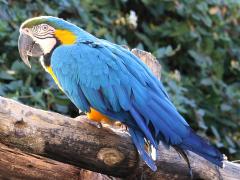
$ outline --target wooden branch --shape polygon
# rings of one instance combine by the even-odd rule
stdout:
[[[0,179],[3,179],[7,177],[16,178],[23,178],[27,177],[30,178],[30,177],[38,179],[46,179],[49,177],[53,178],[52,179],[56,178],[67,179],[68,177],[72,179],[77,179],[79,174],[80,170],[70,165],[66,165],[63,169],[62,167],[64,164],[56,161],[50,160],[46,158],[43,157],[24,154],[18,150],[14,150],[9,148],[2,144],[0,144]]]
[[[55,179],[68,180],[90,179],[105,180],[112,180],[108,176],[93,172],[85,170],[81,170],[76,167],[56,161],[40,156],[32,154],[28,154],[24,153],[17,149],[12,149],[0,143],[0,179],[4,179],[8,178],[13,179],[38,179],[57,180]]]
[[[36,109],[6,98],[0,97],[0,142],[12,148],[17,148],[22,150],[22,152],[10,149],[5,146],[0,146],[0,174],[5,174],[14,177],[13,171],[10,167],[19,167],[26,170],[25,172],[29,171],[30,177],[39,170],[39,177],[49,177],[46,179],[51,179],[49,173],[54,173],[61,169],[62,173],[69,177],[77,177],[78,171],[77,167],[83,168],[109,175],[119,177],[127,177],[130,179],[137,179],[141,178],[146,179],[189,179],[187,165],[183,159],[171,148],[167,149],[160,144],[156,163],[158,167],[157,172],[153,172],[140,160],[133,144],[127,132],[120,129],[107,126],[99,128],[84,116],[76,118],[71,118],[55,113]],[[192,165],[194,178],[211,179],[239,179],[240,175],[240,165],[225,161],[225,168],[221,169],[218,168],[202,158],[192,153],[188,153]],[[137,50],[132,51],[153,69],[152,70],[160,79],[160,71],[161,67],[153,56],[149,53]],[[60,179],[66,177],[59,172],[56,176]],[[32,163],[30,166],[37,167],[34,169],[28,168],[29,158]],[[65,165],[59,162],[71,164],[72,165]],[[32,155],[34,154],[45,156],[43,157]],[[91,173],[86,171],[82,175]],[[32,153],[30,154],[23,154],[23,152]],[[46,166],[42,169],[44,162]],[[44,158],[44,157],[51,158],[52,160]],[[54,162],[52,167],[50,162]],[[46,176],[43,175],[46,170]],[[51,169],[52,172],[47,171]]]
[[[18,148],[25,152],[29,152],[50,158],[62,162],[105,174],[120,177],[127,177],[131,175],[140,176],[152,179],[157,179],[161,178],[168,179],[188,179],[188,171],[187,166],[183,159],[171,148],[169,150],[160,144],[157,161],[158,171],[153,173],[144,163],[140,162],[136,151],[128,134],[118,129],[107,127],[99,128],[93,124],[83,116],[74,119],[55,113],[41,110],[29,107],[12,100],[0,97],[0,142],[12,147]],[[239,179],[240,175],[240,165],[225,161],[225,168],[220,169],[193,153],[189,153],[191,164],[193,168],[194,177],[206,179]],[[0,167],[4,168],[4,163],[0,162]],[[76,172],[73,168],[71,172]]]

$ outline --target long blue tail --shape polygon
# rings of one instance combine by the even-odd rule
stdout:
[[[175,146],[177,146],[184,150],[188,150],[193,152],[199,155],[208,160],[214,164],[218,165],[219,167],[223,167],[223,158],[224,160],[223,154],[220,153],[216,148],[209,144],[208,144],[206,140],[196,134],[190,129],[190,132],[188,137],[184,138],[181,144],[177,145]]]
[[[175,146],[183,150],[188,150],[193,152],[199,155],[213,163],[223,168],[223,156],[216,148],[209,144],[202,138],[193,132],[193,131],[188,124],[184,119],[177,111],[173,104],[165,97],[158,96],[153,92],[149,88],[148,94],[150,95],[151,99],[145,103],[140,101],[134,101],[132,106],[130,110],[131,115],[139,129],[129,127],[130,129],[130,133],[141,157],[148,165],[151,169],[155,170],[156,168],[154,162],[146,151],[144,144],[146,143],[145,139],[148,141],[157,149],[158,143],[161,139],[165,144]]]
[[[180,148],[183,150],[188,150],[193,152],[208,160],[214,164],[220,167],[223,167],[223,154],[220,153],[216,148],[209,144],[208,144],[206,140],[197,135],[189,128],[190,131],[189,136],[183,139],[182,143],[175,145],[175,146]],[[140,156],[153,171],[154,171],[158,170],[152,158],[149,153],[149,152],[146,151],[146,147],[145,145],[146,141],[144,140],[145,138],[142,132],[129,128],[129,132],[136,147]]]

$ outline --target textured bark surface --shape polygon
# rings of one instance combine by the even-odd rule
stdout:
[[[84,179],[105,180],[112,179],[102,174],[130,179],[149,179],[153,180],[158,179],[189,179],[187,164],[172,148],[167,149],[160,144],[156,163],[158,167],[157,172],[153,172],[140,160],[129,135],[125,130],[118,127],[110,127],[106,125],[102,128],[98,128],[98,126],[90,121],[84,115],[77,118],[71,118],[52,112],[36,109],[6,98],[0,97],[0,143],[0,178],[5,178],[14,179],[18,178],[23,179],[32,179],[36,178],[41,179]],[[240,165],[225,161],[225,168],[220,169],[193,153],[189,153],[194,178],[211,179],[239,179],[240,175]],[[142,59],[152,70],[159,79],[161,67],[154,57],[149,53],[135,49],[131,51]],[[78,167],[91,170],[79,170]],[[101,174],[90,171],[100,172]],[[12,148],[18,148],[18,150]]]
[[[189,179],[186,162],[171,148],[167,150],[163,145],[159,145],[159,151],[157,155],[157,160],[158,172],[153,172],[143,163],[139,160],[138,155],[132,143],[129,135],[124,131],[118,128],[113,128],[106,126],[99,128],[83,116],[74,119],[55,113],[41,110],[26,106],[10,99],[0,97],[0,142],[12,148],[17,148],[22,150],[22,151],[47,157],[55,160],[73,165],[77,167],[83,168],[117,177],[127,177],[130,179],[136,178],[155,179]],[[205,179],[239,179],[240,175],[240,165],[225,161],[225,169],[218,168],[195,154],[189,152],[189,156],[193,170],[194,177]],[[3,172],[11,174],[9,166],[14,167],[21,167],[21,164],[18,164],[18,153],[11,153],[12,151],[8,149],[4,152],[1,147],[0,175]],[[70,169],[69,173],[73,175],[78,172],[77,169],[71,166],[66,166],[66,169],[62,168],[62,173]],[[8,154],[15,161],[3,159]],[[55,168],[56,172],[61,165],[60,162]],[[33,159],[30,161],[35,162],[36,156],[31,155]]]
[[[57,180],[55,179],[67,180],[71,179],[72,180],[86,179],[103,180],[111,180],[111,178],[105,175],[99,173],[95,173],[87,170],[82,170],[76,167],[40,156],[28,153],[24,153],[17,149],[12,149],[0,143],[0,179],[40,179]]]
[[[151,70],[155,76],[159,79],[161,78],[161,66],[157,60],[151,53],[137,49],[131,49],[132,53],[139,57]]]

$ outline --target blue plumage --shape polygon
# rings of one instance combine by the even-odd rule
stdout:
[[[129,127],[129,132],[138,151],[144,161],[149,165],[152,170],[156,170],[156,166],[145,148],[145,139],[157,148],[157,146],[160,140],[169,145],[173,145],[182,149],[192,151],[202,156],[217,165],[222,166],[223,156],[215,148],[211,146],[193,132],[183,117],[179,114],[174,106],[170,101],[166,92],[161,82],[154,76],[143,62],[129,51],[122,47],[103,40],[98,39],[79,28],[72,25],[72,31],[79,37],[76,43],[72,45],[62,45],[58,47],[53,51],[51,59],[51,66],[63,90],[78,108],[86,112],[92,107],[111,118],[121,121]]]

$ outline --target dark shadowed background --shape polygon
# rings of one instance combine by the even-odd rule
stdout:
[[[77,116],[78,111],[60,91],[36,61],[32,60],[32,69],[28,69],[21,61],[18,53],[17,44],[19,34],[18,30],[21,22],[31,17],[42,15],[49,15],[61,17],[81,27],[100,38],[103,38],[118,44],[125,44],[132,48],[136,47],[153,53],[162,65],[162,80],[172,100],[180,112],[200,135],[207,138],[232,160],[240,159],[240,1],[232,0],[114,0],[54,0],[50,1],[44,0],[0,0],[0,95],[17,100],[29,105],[43,109],[48,109],[72,116]]]

